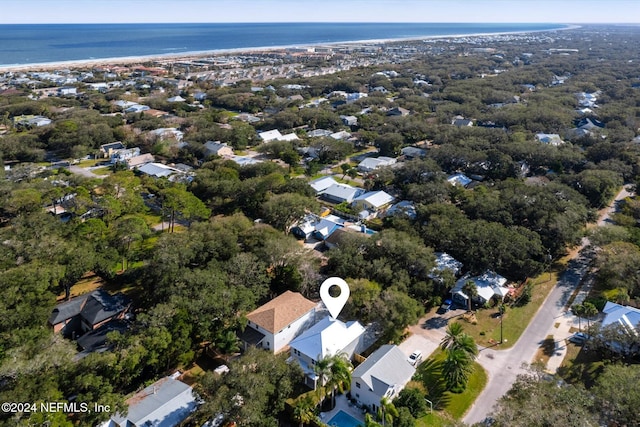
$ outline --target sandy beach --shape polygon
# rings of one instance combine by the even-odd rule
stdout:
[[[297,44],[277,46],[222,49],[203,51],[138,56],[105,58],[95,58],[80,60],[59,61],[43,63],[21,64],[0,65],[0,72],[30,72],[49,71],[63,69],[83,69],[101,67],[106,68],[119,65],[127,66],[152,62],[190,61],[217,56],[235,54],[256,54],[295,48],[303,48],[348,46],[364,44],[380,44],[428,40],[474,37],[488,37],[506,35],[528,34],[533,33],[562,31],[580,28],[580,25],[567,25],[563,27],[551,30],[539,30],[504,32],[428,36],[418,37],[361,40],[327,43]]]

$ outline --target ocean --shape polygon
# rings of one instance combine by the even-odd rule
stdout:
[[[283,46],[298,46],[355,41],[430,37],[437,36],[554,30],[565,27],[558,24],[512,24],[408,23],[404,24],[392,23],[238,23],[219,24],[74,24],[0,25],[0,65],[6,66],[82,60],[148,56],[172,55],[184,53]]]

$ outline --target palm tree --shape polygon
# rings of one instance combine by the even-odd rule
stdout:
[[[586,301],[582,303],[583,309],[583,315],[587,320],[587,332],[590,328],[590,326],[589,319],[598,314],[598,310],[593,303]]]
[[[331,363],[329,368],[330,374],[330,380],[328,384],[331,389],[331,398],[332,406],[335,406],[335,390],[337,389],[340,393],[344,393],[344,391],[349,389],[351,382],[351,374],[352,366],[345,353],[341,353],[330,357]]]
[[[466,352],[461,349],[449,349],[447,352],[447,356],[443,362],[442,367],[442,374],[447,384],[448,389],[454,392],[462,392],[465,388],[470,375],[473,369],[472,364],[472,360]]]
[[[314,367],[314,371],[318,378],[316,384],[318,394],[321,400],[320,401],[321,405],[325,397],[323,392],[324,390],[324,385],[328,384],[331,373],[331,360],[327,357],[319,358]]]
[[[393,403],[387,397],[383,397],[380,402],[380,407],[378,413],[378,418],[382,420],[382,425],[385,426],[385,423],[393,423],[393,419],[399,416],[398,411]]]
[[[377,423],[370,414],[367,413],[365,416],[365,420],[364,427],[378,427],[382,425],[378,423]]]
[[[460,350],[467,354],[467,355],[472,361],[477,357],[478,351],[476,343],[471,336],[463,332],[463,328],[461,324],[457,322],[453,322],[447,327],[445,336],[442,340],[440,346],[444,350],[449,351]]]
[[[467,280],[462,288],[462,292],[467,296],[468,306],[469,313],[472,309],[472,299],[478,295],[477,289],[477,285],[471,280]]]
[[[581,319],[584,315],[584,308],[583,304],[576,304],[571,307],[571,309],[572,313],[579,318],[579,331],[581,331]]]
[[[307,394],[297,400],[293,408],[293,416],[294,420],[300,424],[300,427],[303,427],[304,424],[308,424],[315,419],[315,412],[314,412],[316,404],[312,396]]]
[[[446,333],[445,337],[443,337],[441,341],[440,346],[443,350],[447,349],[454,345],[454,343],[463,332],[463,326],[458,322],[453,322],[448,325],[446,329]]]

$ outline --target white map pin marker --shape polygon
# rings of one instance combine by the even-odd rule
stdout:
[[[350,292],[349,286],[343,279],[336,277],[330,277],[321,284],[320,291],[320,296],[323,302],[333,319],[337,319],[338,316],[349,298]],[[331,296],[329,292],[330,288],[334,285],[340,287],[340,295],[336,297]]]

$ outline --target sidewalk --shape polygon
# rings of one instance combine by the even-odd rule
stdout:
[[[579,329],[580,323],[578,319],[569,308],[558,317],[550,329],[547,335],[552,335],[555,342],[555,349],[554,353],[547,362],[546,371],[552,374],[556,374],[558,369],[564,360],[567,352],[567,339],[575,333],[571,332],[571,328]],[[573,305],[582,303],[588,295],[593,281],[587,278],[581,287],[572,304]]]

